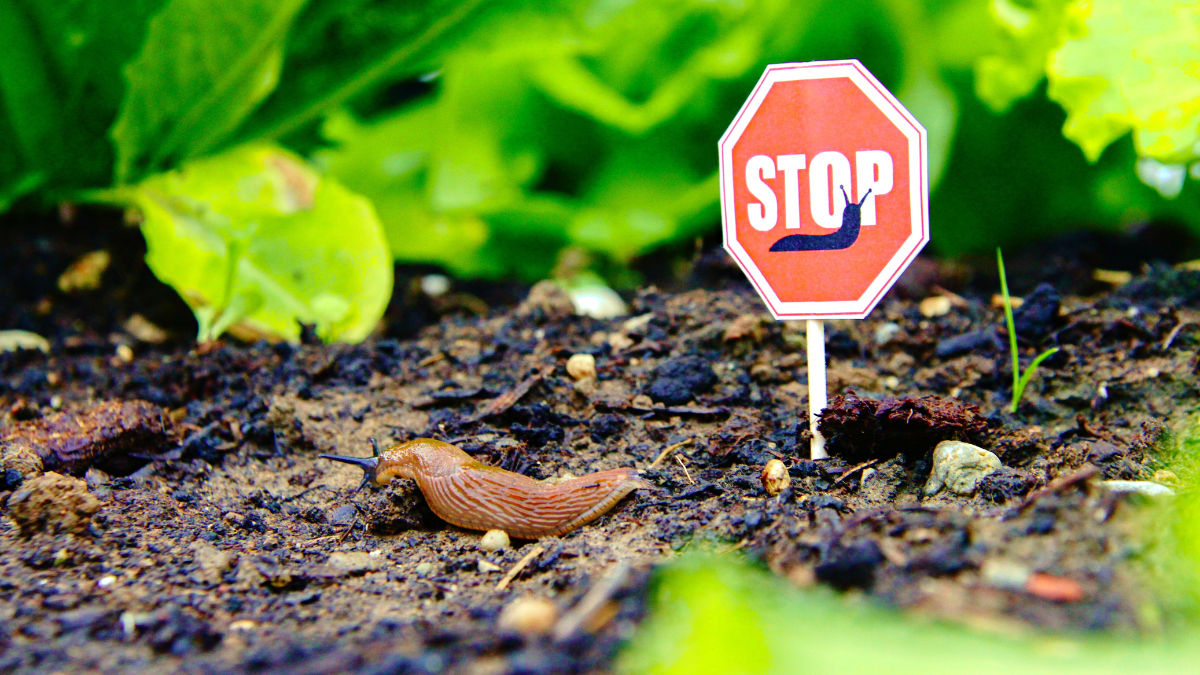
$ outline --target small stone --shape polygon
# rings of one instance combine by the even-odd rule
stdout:
[[[383,561],[380,556],[372,556],[368,553],[358,552],[335,552],[330,555],[326,562],[329,566],[346,572],[350,574],[360,574],[377,569]]]
[[[874,334],[874,340],[877,345],[881,346],[886,344],[892,340],[902,332],[902,328],[898,323],[892,322],[885,322],[877,327]]]
[[[167,340],[169,336],[163,329],[156,325],[140,314],[133,314],[123,325],[124,330],[139,341],[152,344],[158,344]]]
[[[1000,469],[1002,464],[999,458],[992,452],[961,441],[943,441],[937,445],[933,454],[933,470],[924,490],[925,496],[932,496],[941,491],[944,487],[961,496],[969,496],[973,494],[979,481],[984,477]]]
[[[96,585],[100,588],[107,588],[115,584],[117,580],[117,577],[113,575],[106,575],[98,580]]]
[[[995,588],[1014,591],[1024,590],[1031,576],[1031,571],[1027,566],[1017,562],[1001,559],[988,559],[982,565],[980,571],[981,578],[984,583]]]
[[[102,502],[89,492],[84,481],[52,472],[48,472],[23,483],[20,489],[10,496],[7,503],[10,517],[15,521],[23,534],[28,535],[40,531],[81,533],[86,529],[91,518],[102,506]]]
[[[763,487],[769,496],[776,496],[789,487],[791,483],[790,476],[786,467],[780,459],[771,459],[765,465],[760,476]]]
[[[595,358],[591,354],[581,353],[572,355],[567,361],[566,368],[568,373],[575,381],[579,381],[589,379],[595,379],[597,375]]]
[[[357,518],[357,510],[353,504],[343,504],[329,513],[328,518],[331,525],[338,526],[343,526],[350,525]]]
[[[477,564],[479,573],[487,573],[498,572],[503,569],[499,566],[486,560],[480,559]]]
[[[1120,480],[1107,480],[1101,481],[1101,485],[1115,492],[1122,493],[1137,493],[1152,497],[1168,497],[1175,496],[1175,491],[1170,487],[1150,481]]]
[[[229,629],[233,631],[248,631],[257,628],[259,624],[255,621],[247,619],[233,621],[229,625]]]
[[[919,310],[921,314],[927,318],[932,318],[948,314],[952,308],[952,300],[948,297],[939,295],[925,298],[919,304]]]
[[[7,352],[21,350],[39,350],[47,353],[50,349],[50,343],[42,336],[28,331],[16,330],[2,330],[0,334],[0,352]]]
[[[481,550],[493,552],[505,549],[509,547],[511,542],[509,536],[504,530],[494,529],[486,532],[482,537],[479,545]]]
[[[60,291],[67,293],[83,290],[94,290],[100,287],[102,275],[110,265],[112,260],[111,256],[106,250],[98,250],[83,255],[69,266],[58,278],[57,285]]]
[[[416,565],[415,570],[416,574],[423,577],[428,576],[433,573],[434,569],[435,569],[433,564],[429,562],[421,562]]]
[[[548,634],[557,622],[559,615],[558,606],[548,599],[529,596],[523,596],[512,601],[501,611],[496,624],[500,630],[513,632],[526,637],[530,637]]]
[[[614,291],[602,283],[592,283],[580,286],[573,286],[566,291],[570,299],[575,313],[579,315],[589,316],[598,319],[610,319],[626,315],[628,310],[624,300]]]

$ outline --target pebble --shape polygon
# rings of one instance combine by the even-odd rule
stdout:
[[[50,351],[50,343],[43,337],[35,333],[19,330],[2,330],[0,334],[0,352],[5,352],[21,350],[39,350],[45,352]]]
[[[497,625],[500,630],[514,632],[525,637],[529,637],[548,634],[557,622],[559,615],[558,606],[548,599],[530,596],[525,596],[515,599],[505,606],[498,617]]]
[[[943,441],[937,445],[933,454],[933,469],[924,490],[925,496],[932,496],[941,491],[944,487],[961,496],[969,496],[973,494],[978,483],[982,478],[1000,469],[1002,464],[998,457],[992,452],[961,441]]]
[[[594,355],[583,353],[573,355],[567,360],[566,368],[569,375],[576,381],[597,378],[596,363]]]
[[[97,582],[97,586],[101,588],[107,588],[111,586],[116,583],[117,577],[113,575],[107,575],[100,578]]]
[[[876,344],[882,346],[889,342],[902,332],[902,328],[898,323],[892,322],[885,322],[877,327],[874,334],[874,340]]]
[[[780,459],[771,459],[765,465],[761,473],[760,477],[764,490],[771,496],[776,496],[789,487],[791,483],[790,476],[786,467]]]
[[[7,503],[9,516],[18,526],[23,534],[27,535],[40,531],[81,533],[86,530],[91,517],[102,508],[102,502],[89,492],[85,481],[53,472],[48,472],[23,482],[20,488],[10,496]]]
[[[1014,591],[1020,591],[1024,590],[1032,574],[1027,566],[1017,562],[1001,559],[990,559],[983,562],[980,571],[981,578],[985,584],[996,588]]]
[[[376,569],[383,563],[381,556],[373,556],[368,553],[358,552],[336,552],[329,555],[327,562],[329,566],[351,573],[362,573]]]
[[[1120,480],[1105,480],[1100,483],[1105,487],[1118,493],[1138,493],[1152,497],[1175,496],[1175,491],[1170,487],[1150,481]]]
[[[416,574],[420,576],[427,576],[433,573],[434,569],[435,569],[433,564],[429,562],[421,562],[416,565],[415,570]]]
[[[938,295],[928,297],[919,302],[919,310],[922,315],[927,318],[932,318],[948,314],[952,308],[952,302],[950,298],[945,296]]]
[[[330,524],[337,526],[349,525],[355,520],[357,513],[355,506],[351,504],[345,504],[333,510],[328,517]]]
[[[478,571],[482,573],[487,573],[498,572],[503,569],[499,566],[486,560],[480,559],[477,564]]]
[[[594,283],[586,285],[568,288],[567,292],[576,314],[592,317],[598,319],[611,319],[628,314],[628,309],[623,299],[612,289],[601,283]]]
[[[497,529],[493,529],[487,531],[481,538],[479,546],[483,551],[493,552],[505,549],[510,546],[510,537],[505,531]]]

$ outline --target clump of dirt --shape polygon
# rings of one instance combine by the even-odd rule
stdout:
[[[941,440],[960,440],[979,443],[988,430],[988,422],[980,413],[978,407],[955,400],[934,396],[890,398],[879,400],[861,398],[853,390],[846,395],[834,397],[819,417],[818,429],[827,438],[829,453],[855,463],[875,459],[887,460],[899,454],[922,455],[929,453]]]
[[[104,504],[88,491],[86,483],[76,478],[48,472],[23,483],[20,489],[8,496],[7,505],[8,514],[18,526],[22,534],[28,536],[38,532],[61,533],[81,533],[86,530],[91,519]]]
[[[35,453],[46,470],[82,475],[88,468],[94,467],[113,475],[128,475],[148,462],[173,439],[172,426],[165,410],[144,401],[111,400],[102,402],[81,411],[59,412],[43,418],[16,424],[0,433],[0,450],[6,458],[4,468],[17,468],[16,464]]]

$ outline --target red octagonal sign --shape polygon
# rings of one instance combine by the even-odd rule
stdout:
[[[925,128],[856,60],[770,65],[719,144],[724,245],[742,268],[777,319],[865,318],[929,239],[928,212],[927,141]]]

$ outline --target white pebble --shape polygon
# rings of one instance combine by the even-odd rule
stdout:
[[[1001,468],[1002,464],[999,458],[989,451],[961,441],[943,441],[936,446],[933,456],[934,467],[923,492],[927,497],[936,494],[944,487],[961,496],[968,496],[974,493],[977,483],[983,478]]]
[[[595,357],[585,353],[573,354],[568,360],[566,366],[567,372],[574,380],[578,381],[597,378]]]
[[[494,529],[486,532],[482,537],[479,545],[481,550],[492,552],[507,549],[510,545],[510,536],[503,530]]]
[[[98,580],[96,585],[101,588],[106,588],[111,586],[116,583],[117,577],[113,575],[106,575]]]
[[[922,315],[928,318],[932,318],[948,314],[952,308],[952,303],[949,297],[939,295],[925,298],[919,304],[919,310]]]
[[[1173,496],[1176,494],[1174,490],[1164,485],[1149,481],[1117,480],[1105,480],[1100,483],[1105,487],[1118,493],[1138,493],[1153,497],[1168,496]]]
[[[888,343],[900,333],[902,332],[902,328],[898,323],[892,322],[885,322],[877,327],[875,331],[874,338],[876,344],[881,346]]]
[[[514,600],[504,607],[498,618],[497,625],[502,630],[511,631],[524,636],[545,635],[552,630],[558,619],[559,613],[557,605],[548,599],[528,596],[524,596]]]

